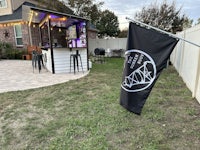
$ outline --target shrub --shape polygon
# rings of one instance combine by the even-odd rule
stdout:
[[[1,58],[6,59],[22,59],[22,55],[26,53],[26,50],[24,49],[19,49],[13,48],[12,44],[4,42],[0,42],[0,60]]]

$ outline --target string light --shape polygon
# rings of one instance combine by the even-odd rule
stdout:
[[[0,27],[9,27],[17,25],[25,25],[29,23],[25,21],[20,21],[22,22],[14,22],[10,23],[12,22],[8,23],[4,23],[0,24]]]
[[[65,17],[63,17],[62,20],[65,21],[68,19]]]

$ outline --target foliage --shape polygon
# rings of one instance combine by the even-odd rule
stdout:
[[[7,58],[7,53],[11,51],[12,51],[13,47],[12,44],[4,42],[0,42],[0,48],[1,54],[1,58]]]
[[[22,59],[22,55],[26,53],[26,50],[22,49],[17,49],[13,48],[12,44],[4,42],[0,42],[0,58],[7,59]]]
[[[199,17],[196,24],[200,24],[200,19]]]
[[[7,52],[6,53],[5,58],[10,59],[22,59],[22,55],[23,57],[24,53],[25,55],[27,50],[23,49],[13,49]]]
[[[64,1],[56,0],[51,1],[49,0],[34,0],[37,1],[39,6],[41,7],[45,6],[44,7],[51,10],[55,10],[61,12],[69,14],[74,14],[73,10],[72,10],[68,7],[67,6],[65,2]]]
[[[185,20],[183,24],[183,29],[191,28],[193,23],[193,20],[188,18],[189,17],[185,17]]]
[[[126,38],[128,34],[128,29],[125,29],[121,31],[120,32],[118,36],[120,38]]]
[[[188,19],[185,15],[181,15],[181,8],[177,9],[174,1],[170,4],[166,3],[168,2],[164,0],[161,5],[156,4],[158,3],[151,4],[151,5],[147,7],[143,7],[141,12],[136,13],[135,18],[140,21],[159,28],[170,32],[175,33],[178,31],[182,31],[184,27],[184,23],[186,22],[189,23]]]
[[[99,32],[100,36],[108,36],[113,37],[118,36],[119,32],[120,32],[119,28],[119,24],[118,17],[112,12],[108,10],[106,10],[102,12],[98,23],[97,24],[97,28],[101,31]]]
[[[143,109],[141,117],[127,111],[119,105],[120,86],[122,73],[123,64],[124,60],[117,58],[108,58],[105,64],[93,64],[93,67],[88,76],[80,79],[52,86],[22,91],[3,93],[0,94],[0,111],[1,115],[0,120],[0,145],[1,149],[48,149],[91,150],[117,149],[130,150],[164,150],[187,149],[197,150],[200,149],[200,137],[199,130],[200,126],[199,113],[200,107],[196,100],[191,97],[191,93],[186,86],[178,74],[172,66],[163,71],[152,91]],[[25,82],[29,82],[26,78]],[[43,74],[37,74],[40,76]]]
[[[102,11],[100,9],[103,4],[103,2],[94,3],[92,0],[69,0],[67,4],[72,8],[76,14],[80,16],[89,18],[92,24],[94,24],[100,32],[99,33],[101,37],[104,36],[112,36],[110,37],[117,36],[119,33],[119,24],[117,16],[112,12],[108,10]]]
[[[2,49],[2,44],[0,42],[0,61],[2,57],[2,53],[3,49],[2,51],[3,47]]]
[[[90,19],[92,24],[96,25],[97,22],[101,13],[101,10],[100,9],[103,4],[103,2],[101,2],[95,3],[94,1],[90,0],[69,0],[65,3],[72,8],[76,15]]]

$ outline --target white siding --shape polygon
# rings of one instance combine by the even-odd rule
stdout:
[[[85,48],[78,48],[74,49],[71,51],[70,52],[68,48],[54,48],[54,52],[53,50],[54,56],[54,61],[55,73],[70,73],[70,55],[76,53],[76,50],[79,50],[79,53],[81,57],[83,69],[83,71],[87,71],[88,70],[87,53],[87,49]],[[52,72],[51,63],[50,50],[48,50],[47,59],[47,69]],[[79,72],[82,72],[81,61],[80,63],[80,58],[78,58],[79,66]],[[71,58],[71,72],[73,73],[74,70],[73,65],[73,58]],[[77,72],[77,67],[76,70]]]
[[[6,0],[6,7],[4,7],[0,8],[0,16],[12,14],[12,11],[11,0]]]

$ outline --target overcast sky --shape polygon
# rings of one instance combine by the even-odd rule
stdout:
[[[157,1],[157,3],[163,2],[163,0],[96,0],[99,1],[103,1],[104,3],[103,8],[102,6],[103,11],[104,9],[108,9],[113,12],[117,15],[119,20],[121,30],[122,29],[128,27],[128,22],[125,18],[127,17],[132,18],[134,17],[135,12],[140,11],[143,6],[147,6]],[[200,19],[200,0],[175,0],[176,4],[177,9],[178,8],[182,7],[182,11],[181,12],[185,14],[191,19],[193,19],[195,22],[199,17]],[[167,0],[170,4],[174,0]]]

